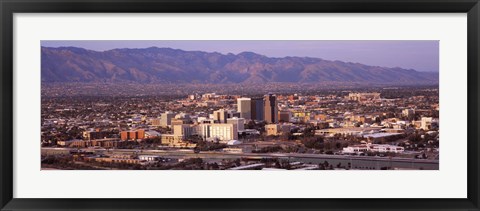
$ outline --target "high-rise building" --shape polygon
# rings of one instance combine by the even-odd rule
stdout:
[[[213,112],[213,119],[219,123],[226,123],[227,121],[228,115],[227,111],[223,109],[220,109]]]
[[[264,99],[260,97],[261,98],[252,98],[251,101],[251,119],[261,121],[265,120],[264,119]]]
[[[175,114],[171,112],[166,112],[161,114],[161,122],[160,126],[167,127],[167,126],[171,126],[171,121],[175,116]]]
[[[227,119],[227,123],[232,124],[233,124],[237,127],[237,131],[242,131],[246,130],[243,128],[245,128],[244,123],[245,125],[245,120],[244,118],[240,118],[235,117]]]
[[[240,117],[243,118],[247,119],[251,119],[251,99],[249,98],[238,98],[237,101],[237,111],[240,112]]]
[[[264,111],[264,119],[266,122],[267,123],[277,123],[278,121],[278,111],[276,99],[276,96],[271,94],[267,94],[269,95],[265,95],[264,99],[265,104]]]

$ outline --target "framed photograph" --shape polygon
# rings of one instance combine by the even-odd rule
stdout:
[[[156,0],[139,2],[127,0],[97,1],[1,1],[1,77],[0,210],[48,210],[59,209],[102,210],[318,210],[356,210],[360,209],[411,210],[479,210],[478,135],[479,43],[479,5],[477,0],[387,1],[358,0],[332,1],[278,1]]]

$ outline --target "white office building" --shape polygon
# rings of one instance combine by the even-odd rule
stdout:
[[[197,129],[197,133],[206,140],[217,140],[222,141],[237,140],[238,138],[238,133],[237,128],[234,124],[230,124],[226,123],[227,124],[202,124],[198,125]]]
[[[237,110],[240,114],[240,117],[246,119],[251,119],[251,98],[238,98],[237,101]]]

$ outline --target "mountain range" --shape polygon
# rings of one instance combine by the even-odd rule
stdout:
[[[43,83],[60,82],[73,82],[96,83],[100,82],[119,83],[158,83],[162,84],[177,83],[188,83],[229,84],[234,83],[253,84],[275,82],[306,83],[332,82],[347,83],[396,84],[438,84],[439,78],[438,73],[428,72],[421,72],[411,69],[381,67],[341,61],[331,61],[318,58],[304,57],[292,57],[274,58],[251,52],[244,52],[237,54],[223,54],[215,52],[187,51],[177,49],[152,47],[141,49],[116,49],[104,51],[96,51],[73,47],[41,47],[41,79]]]

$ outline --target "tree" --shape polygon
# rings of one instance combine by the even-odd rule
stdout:
[[[302,140],[302,144],[306,147],[312,149],[323,149],[324,147],[324,142],[323,137],[308,137],[310,138],[305,138]]]

